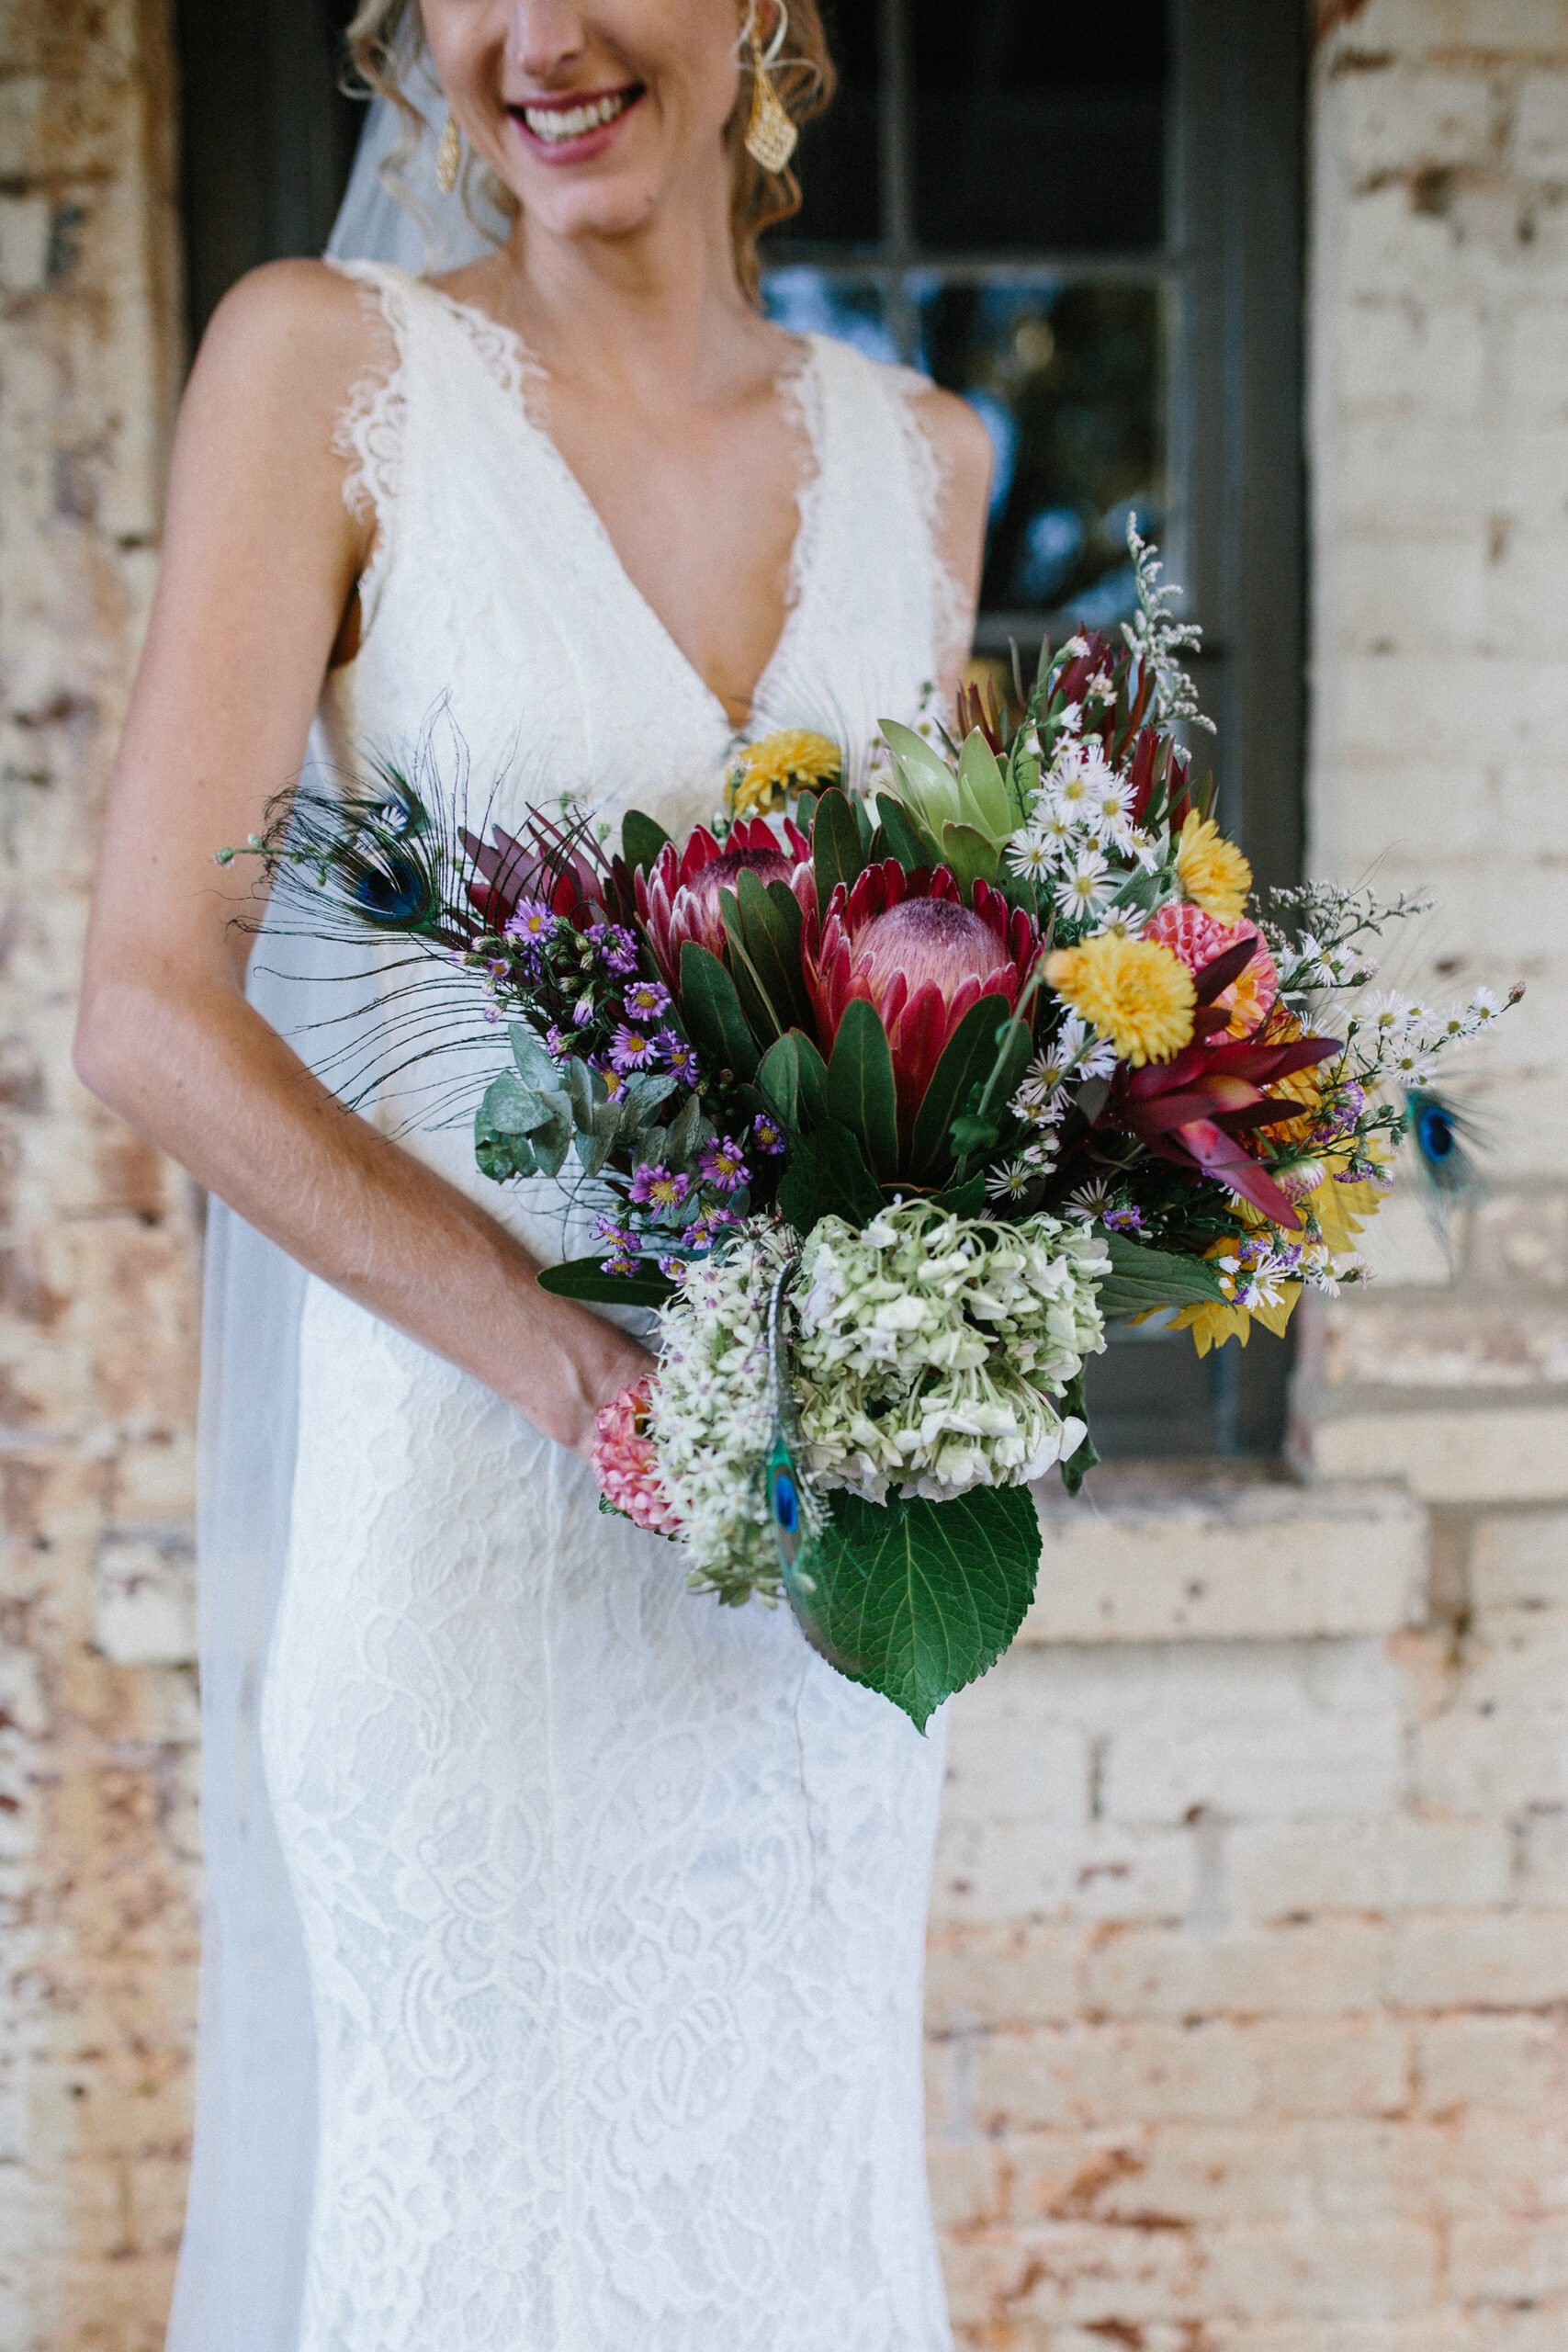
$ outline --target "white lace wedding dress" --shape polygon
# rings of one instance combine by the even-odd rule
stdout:
[[[919,2049],[922,1940],[944,1745],[810,1655],[786,1611],[728,1611],[685,1591],[675,1549],[598,1513],[592,1475],[491,1393],[314,1281],[300,1333],[299,1433],[287,1570],[261,1707],[266,1777],[304,1930],[318,2044],[319,2132],[299,2352],[929,2352],[950,2343],[924,2182]],[[406,753],[444,702],[435,747],[467,748],[469,800],[505,820],[565,788],[611,814],[635,802],[676,832],[712,813],[731,736],[725,714],[626,577],[588,500],[547,435],[547,385],[505,331],[399,270],[356,266],[388,354],[343,423],[351,492],[378,525],[358,658],[332,676],[321,717],[336,758]],[[816,723],[866,742],[883,715],[911,717],[947,651],[957,606],[935,551],[936,472],[900,373],[813,338],[795,376],[804,475],[792,606],[753,723]],[[378,1113],[549,1260],[587,1249],[550,1186],[494,1189],[473,1171],[469,1130],[425,1123],[406,1080],[387,1083]]]

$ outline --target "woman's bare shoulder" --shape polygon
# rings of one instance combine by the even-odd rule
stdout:
[[[964,398],[933,384],[923,385],[912,397],[922,426],[936,453],[952,501],[964,508],[984,509],[988,497],[993,452],[989,433],[975,410]]]
[[[292,427],[319,445],[322,421],[339,416],[359,380],[389,357],[388,330],[361,284],[323,262],[294,259],[270,263],[246,274],[222,297],[204,334],[192,373],[189,400],[200,411],[211,407],[268,420],[267,442]]]

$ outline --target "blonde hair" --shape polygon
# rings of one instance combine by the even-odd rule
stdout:
[[[429,124],[403,85],[426,46],[418,0],[361,0],[344,36],[355,94],[386,96],[404,119],[405,141],[389,159],[392,186]],[[749,300],[760,300],[759,238],[765,230],[798,211],[802,193],[793,170],[772,173],[759,165],[743,144],[753,97],[754,62],[749,51],[742,54],[739,94],[724,135],[731,162],[730,227],[737,274]],[[771,70],[774,91],[797,125],[820,115],[834,95],[837,80],[817,0],[791,0],[786,51]],[[516,198],[487,171],[481,187],[485,200],[504,217],[516,214]],[[465,208],[470,210],[472,158],[466,155],[462,188]]]

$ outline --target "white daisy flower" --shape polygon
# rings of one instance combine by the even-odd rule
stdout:
[[[1091,828],[1103,845],[1110,842],[1122,848],[1130,847],[1133,831],[1132,819],[1133,787],[1129,779],[1111,769],[1100,783],[1091,804]]]
[[[1360,1011],[1360,1024],[1386,1036],[1400,1036],[1407,1030],[1416,1009],[1412,1001],[1393,991],[1381,991],[1367,1000]]]
[[[1506,1001],[1486,987],[1479,987],[1472,992],[1468,1011],[1477,1026],[1483,1025],[1500,1015],[1506,1008]]]
[[[1013,871],[1030,879],[1042,878],[1056,862],[1055,845],[1032,827],[1014,834],[1007,844],[1005,853],[1010,865]]]
[[[1111,896],[1112,884],[1107,877],[1107,863],[1100,852],[1086,849],[1080,853],[1071,871],[1057,887],[1055,893],[1056,905],[1063,915],[1080,921],[1100,910]]]
[[[1036,1180],[1035,1170],[1021,1158],[993,1170],[987,1177],[986,1189],[988,1197],[998,1200],[1019,1200],[1025,1194]]]
[[[1063,1213],[1088,1222],[1095,1222],[1102,1216],[1111,1201],[1111,1189],[1108,1180],[1095,1178],[1079,1188],[1063,1203]]]

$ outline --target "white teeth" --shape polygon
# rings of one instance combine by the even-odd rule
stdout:
[[[630,102],[630,92],[623,92],[570,109],[524,107],[524,119],[530,132],[548,143],[559,143],[574,139],[617,118]]]

